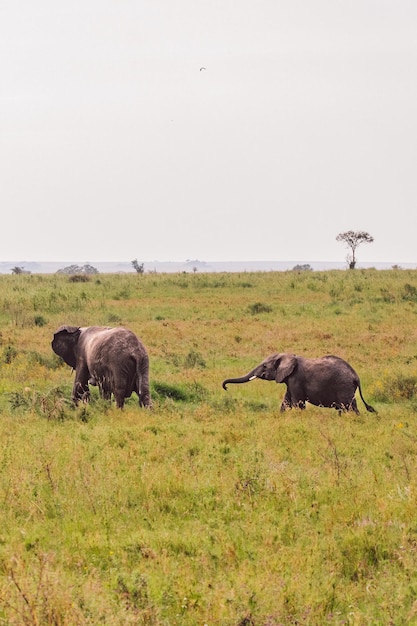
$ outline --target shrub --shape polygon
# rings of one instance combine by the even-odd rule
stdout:
[[[413,376],[405,376],[407,377],[398,376],[396,381],[398,393],[401,398],[407,399],[411,399],[415,396],[417,389],[417,377]]]
[[[69,280],[69,281],[74,283],[79,282],[84,282],[82,283],[89,282],[90,280],[90,276],[86,274],[73,274],[75,275],[70,275]]]
[[[168,383],[155,381],[151,383],[152,395],[156,398],[168,398],[175,401],[188,402],[190,403],[200,401],[206,398],[208,394],[206,389],[203,386],[196,382],[189,385],[172,385]]]
[[[47,324],[47,320],[41,315],[37,315],[34,319],[34,324],[39,327],[45,326]]]
[[[67,398],[68,394],[60,387],[56,387],[43,394],[37,392],[29,393],[25,393],[17,391],[9,393],[9,404],[13,410],[23,409],[25,411],[34,410],[43,417],[52,420],[63,421],[66,417],[66,410],[72,407],[71,401]]]
[[[417,301],[417,288],[414,286],[408,283],[407,282],[404,286],[402,295],[402,299],[405,301]]]
[[[9,403],[13,411],[21,408],[27,409],[30,405],[30,397],[20,392],[11,392],[9,395]]]
[[[260,302],[256,302],[256,303],[249,305],[248,310],[251,315],[257,315],[261,313],[268,313],[272,311],[272,307],[270,305]]]
[[[241,282],[238,286],[239,286],[245,289],[254,287],[253,286],[253,284],[247,281],[243,281],[245,282]]]
[[[187,401],[188,396],[183,388],[177,385],[171,385],[167,383],[152,382],[151,386],[154,396],[162,398],[169,398],[178,401]]]
[[[411,375],[405,375],[400,373],[394,376],[387,376],[376,383],[373,391],[373,395],[377,401],[386,402],[391,402],[397,400],[410,400],[414,398],[417,392],[417,376]]]
[[[67,417],[66,412],[67,409],[72,409],[72,404],[66,392],[61,387],[54,387],[46,393],[38,395],[35,407],[38,413],[50,420],[62,421]]]
[[[42,354],[36,351],[31,351],[27,353],[28,362],[32,365],[37,364],[41,365],[51,370],[56,370],[64,365],[63,359],[54,353],[47,355]]]
[[[206,367],[206,363],[202,355],[198,352],[194,350],[191,350],[186,356],[184,362],[185,367],[188,368],[192,368],[197,367],[204,368]]]
[[[395,295],[392,293],[386,288],[381,288],[381,294],[383,302],[388,303],[394,303],[396,299]]]
[[[2,356],[2,362],[6,364],[10,364],[17,356],[18,355],[18,351],[13,346],[9,345],[3,349]]]

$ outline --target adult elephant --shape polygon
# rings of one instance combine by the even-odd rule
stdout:
[[[63,325],[55,332],[52,343],[52,350],[76,371],[72,394],[73,401],[77,404],[80,400],[88,401],[90,396],[89,383],[98,385],[100,396],[109,401],[113,393],[118,408],[123,408],[125,400],[134,392],[139,396],[139,404],[146,407],[151,405],[149,382],[149,360],[145,347],[132,331],[122,327],[115,328],[98,326],[82,327]]]
[[[249,373],[239,378],[226,379],[223,383],[223,387],[226,391],[229,383],[245,383],[257,378],[278,383],[284,383],[287,389],[281,405],[281,411],[295,407],[304,409],[307,401],[316,406],[336,408],[339,412],[344,411],[353,411],[359,415],[355,394],[357,388],[368,412],[377,412],[363,398],[359,377],[351,365],[339,357],[330,355],[311,359],[287,353],[271,355]]]

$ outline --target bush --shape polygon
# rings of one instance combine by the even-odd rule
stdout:
[[[269,305],[260,302],[256,302],[255,304],[249,305],[248,310],[251,315],[257,315],[261,313],[268,313],[272,311],[272,307]]]
[[[9,403],[13,411],[20,409],[27,411],[33,410],[43,417],[52,420],[62,421],[66,416],[66,409],[73,407],[70,401],[67,397],[68,394],[60,387],[56,387],[45,393],[41,393],[29,390],[24,392],[17,391],[9,393]]]
[[[31,401],[29,396],[24,394],[20,392],[11,392],[9,395],[9,403],[12,409],[12,410],[16,410],[20,408],[27,409],[30,407]]]
[[[206,398],[208,394],[206,389],[200,384],[195,382],[190,385],[173,385],[162,382],[151,382],[152,395],[156,398],[168,398],[177,401],[190,403],[200,401]]]
[[[45,326],[47,324],[47,320],[41,315],[37,315],[36,317],[35,315],[34,321],[35,325],[39,327]]]
[[[10,364],[17,357],[18,353],[18,351],[13,346],[9,345],[3,349],[1,361],[6,364]]]
[[[408,283],[407,282],[404,286],[402,295],[402,299],[405,301],[413,301],[411,302],[417,301],[417,288],[414,286]]]
[[[84,282],[82,283],[89,282],[90,280],[90,276],[86,274],[74,274],[69,276],[69,281],[74,283],[79,282]]]
[[[186,368],[192,368],[197,367],[204,368],[206,367],[206,363],[202,355],[198,352],[194,350],[192,350],[186,355],[185,359],[184,364]]]
[[[46,355],[40,353],[36,351],[29,351],[27,354],[28,361],[31,365],[38,364],[47,368],[51,370],[55,370],[63,366],[64,362],[59,356],[54,353]]]
[[[411,400],[417,395],[417,376],[411,375],[405,375],[400,373],[394,376],[388,376],[380,381],[377,381],[373,390],[373,395],[377,401],[386,402],[391,402],[401,400]]]
[[[187,401],[188,397],[187,394],[183,388],[177,385],[171,385],[167,383],[161,383],[155,382],[151,384],[152,391],[152,395],[157,397],[164,398],[168,398],[172,399],[176,401]]]

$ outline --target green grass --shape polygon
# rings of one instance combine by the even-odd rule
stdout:
[[[65,276],[0,276],[0,465],[0,625],[56,625],[233,626],[417,624],[417,397],[417,271],[356,271],[351,272],[146,275],[99,275],[86,283],[72,282]],[[73,408],[70,399],[73,374],[50,350],[53,331],[62,324],[124,324],[140,335],[150,355],[153,410],[142,410],[133,396],[122,411],[100,400],[94,388],[90,405]],[[258,381],[221,390],[222,379],[243,374],[273,351],[318,356],[332,352],[347,359],[359,373],[365,398],[379,413],[367,414],[359,398],[360,416],[310,406],[304,411],[278,412],[285,386]]]

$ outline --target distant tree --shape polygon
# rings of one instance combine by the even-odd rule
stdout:
[[[292,271],[311,271],[314,269],[308,264],[296,264],[292,269]]]
[[[350,230],[339,234],[336,238],[337,241],[342,242],[349,248],[351,252],[347,255],[347,261],[350,269],[355,269],[356,263],[357,262],[356,255],[356,250],[359,245],[363,243],[371,243],[375,240],[370,234],[364,231],[354,231]]]
[[[134,259],[131,263],[133,267],[137,273],[142,274],[144,273],[144,263],[139,263],[137,259]]]
[[[93,265],[87,264],[80,266],[74,264],[61,269],[57,270],[57,273],[63,274],[74,275],[90,275],[99,273],[97,269]]]
[[[16,275],[19,274],[28,274],[32,273],[28,270],[25,270],[24,267],[18,266],[16,266],[11,269],[12,273]]]

